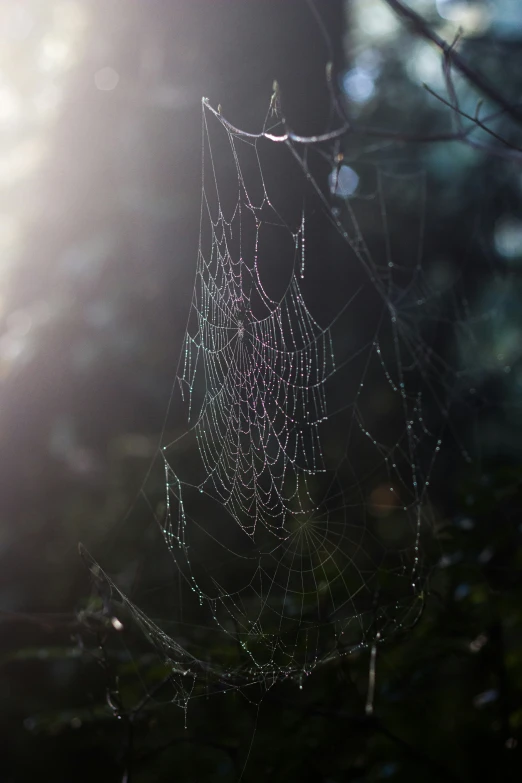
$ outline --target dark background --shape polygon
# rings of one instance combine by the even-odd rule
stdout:
[[[492,126],[512,147],[476,130],[474,137],[493,148],[476,150],[460,142],[419,143],[424,135],[458,130],[456,113],[424,90],[423,80],[447,97],[447,85],[440,81],[441,54],[400,22],[387,28],[381,2],[318,3],[323,27],[307,1],[240,1],[34,3],[26,4],[29,17],[17,16],[18,3],[6,3],[1,17],[5,79],[20,96],[21,112],[2,116],[3,167],[0,236],[3,243],[0,431],[2,439],[0,550],[0,779],[5,781],[234,780],[303,780],[519,780],[522,713],[520,414],[522,323],[520,300],[522,171],[517,151],[521,126],[503,116]],[[358,173],[400,159],[426,174],[423,262],[442,291],[433,343],[455,369],[448,376],[451,430],[431,485],[432,531],[423,542],[425,560],[432,568],[423,615],[413,629],[378,648],[374,716],[365,716],[369,655],[367,648],[313,674],[302,691],[287,682],[265,692],[249,688],[192,699],[186,716],[163,681],[165,667],[130,622],[122,634],[108,627],[77,545],[80,540],[124,585],[159,584],[160,611],[168,562],[149,508],[136,497],[158,444],[183,337],[199,235],[202,95],[240,129],[259,131],[277,78],[288,123],[302,135],[333,128],[324,65],[333,60],[335,83],[354,126],[368,129],[343,139],[346,159]],[[451,42],[460,23],[465,30],[458,50],[514,104],[522,83],[522,18],[516,9],[470,1],[459,18],[455,3],[411,3]],[[420,213],[404,185],[394,198],[387,230],[397,257],[409,251]],[[366,98],[343,93],[343,74],[364,68],[373,85]],[[365,237],[375,250],[382,246],[382,223],[370,221],[362,199],[359,206]],[[462,107],[473,117],[480,92],[456,78]],[[163,476],[154,469],[147,483],[147,497],[161,496]],[[112,68],[120,77],[114,89],[99,89],[102,68]],[[293,182],[281,181],[278,199],[292,199]],[[472,371],[474,393],[459,376],[462,366]],[[368,48],[379,56],[372,72],[363,56]],[[53,115],[34,111],[46,101],[57,104]],[[165,599],[162,616],[167,624],[172,605]],[[325,235],[325,246],[331,255],[336,242]],[[481,117],[497,108],[486,100]]]

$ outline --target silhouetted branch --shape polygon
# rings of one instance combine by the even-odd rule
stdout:
[[[420,15],[400,0],[383,0],[401,19],[407,23],[414,35],[422,38],[432,43],[442,51],[452,66],[458,71],[485,96],[498,105],[518,124],[522,124],[522,112],[519,107],[506,99],[499,91],[480,71],[470,65],[456,50],[454,44],[450,44],[438,35]]]

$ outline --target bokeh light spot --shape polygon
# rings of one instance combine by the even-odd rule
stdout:
[[[102,91],[110,91],[116,88],[119,82],[119,74],[112,67],[104,67],[96,72],[94,76],[95,86]]]
[[[362,103],[366,102],[375,93],[375,83],[369,72],[362,68],[357,67],[347,72],[343,78],[343,89],[348,98],[355,102]]]
[[[25,336],[30,331],[32,324],[32,318],[30,313],[26,310],[16,310],[8,315],[6,319],[6,324],[10,332],[20,337]]]
[[[522,258],[522,221],[512,217],[503,217],[498,220],[495,228],[494,239],[495,248],[498,253],[505,258],[510,260]]]
[[[48,36],[43,40],[39,60],[40,70],[50,73],[60,72],[68,68],[72,61],[72,55],[70,46],[66,40],[58,36]]]
[[[346,198],[354,194],[359,183],[359,177],[355,171],[350,167],[346,165],[342,165],[338,168],[333,169],[328,178],[330,192],[334,195],[338,196],[342,198]]]
[[[423,41],[418,41],[413,44],[410,56],[407,61],[407,70],[413,82],[417,83],[421,83],[425,82],[436,88],[444,86],[444,77],[441,65],[441,59],[439,53],[427,43]]]
[[[5,128],[12,128],[16,125],[21,116],[21,109],[19,96],[11,89],[7,86],[3,85],[0,88],[0,127]]]
[[[477,35],[485,32],[490,25],[491,17],[489,10],[485,3],[474,3],[467,0],[436,0],[436,5],[439,16],[461,27],[465,35]]]
[[[381,38],[387,37],[395,33],[399,25],[397,18],[389,8],[381,3],[377,0],[357,0],[355,11],[355,15],[363,31],[372,37]]]

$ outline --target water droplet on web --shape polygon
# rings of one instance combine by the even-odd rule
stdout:
[[[306,204],[276,204],[277,193],[271,194],[261,149],[235,132],[229,138],[234,164],[227,184],[225,160],[217,183],[207,165],[203,174],[203,218],[190,309],[177,378],[182,400],[176,412],[186,424],[172,426],[172,448],[164,455],[168,510],[161,524],[180,577],[180,599],[186,582],[190,607],[195,596],[204,611],[196,613],[226,642],[192,667],[198,697],[227,681],[222,693],[255,682],[268,686],[287,678],[302,691],[306,675],[322,663],[335,638],[342,655],[355,648],[371,650],[370,678],[374,678],[378,633],[371,644],[375,626],[386,623],[386,634],[407,625],[423,587],[419,539],[435,455],[440,448],[423,417],[423,405],[437,422],[450,399],[433,391],[433,380],[441,365],[425,341],[423,316],[430,322],[447,313],[434,294],[439,292],[411,255],[404,262],[394,241],[387,246],[362,235],[366,220],[357,225],[359,175],[334,152],[325,198],[336,202],[333,210],[323,204],[336,239],[323,255],[316,234],[305,235],[316,209],[314,187],[307,189]],[[370,563],[395,547],[392,573],[401,574],[402,601],[383,610],[384,597],[376,597],[374,611],[346,590],[367,595],[379,575],[372,565],[362,573],[354,562],[350,528],[355,522],[370,526],[376,540],[360,539],[361,554]],[[191,691],[187,652],[181,648],[186,633],[190,651],[203,649],[198,627],[188,625],[171,639],[152,624],[146,628],[160,649],[168,649],[178,690],[176,702],[186,710]],[[326,598],[345,627],[361,626],[363,641],[356,645],[336,620],[309,630]],[[298,143],[300,172],[323,194],[325,182],[315,181],[307,156],[315,145]],[[368,475],[377,475],[386,500],[372,508],[365,494]],[[379,189],[372,194],[372,214],[385,216],[386,196]],[[365,269],[362,297],[355,291],[356,267]],[[213,143],[211,126],[203,128],[206,160]],[[443,386],[453,389],[456,373],[447,369]],[[370,290],[380,298],[378,317],[374,311]],[[295,214],[292,229],[280,219],[285,214]],[[459,383],[459,390],[474,381],[465,373]],[[367,192],[362,192],[363,213],[368,209]],[[394,437],[386,429],[393,416]],[[185,436],[194,443],[184,452]],[[419,233],[410,225],[412,241]]]

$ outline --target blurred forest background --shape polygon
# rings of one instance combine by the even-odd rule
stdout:
[[[5,0],[0,10],[0,395],[0,429],[2,445],[0,552],[0,781],[30,781],[258,781],[424,781],[519,780],[522,769],[522,448],[520,402],[522,390],[522,5],[516,0],[327,0],[313,4],[303,0]],[[238,129],[261,130],[276,77],[289,124],[299,134],[319,133],[332,126],[325,72],[327,62],[353,132],[342,140],[352,173],[372,150],[395,149],[426,175],[423,262],[432,272],[433,285],[456,292],[449,330],[439,338],[448,357],[470,352],[476,369],[473,389],[454,383],[451,416],[470,457],[449,438],[431,482],[433,533],[422,542],[432,568],[423,615],[413,629],[378,648],[373,716],[365,713],[370,653],[367,648],[313,674],[302,691],[285,682],[263,694],[236,690],[189,701],[187,715],[174,701],[165,666],[126,617],[123,631],[105,616],[77,547],[80,541],[125,585],[145,569],[148,590],[166,583],[162,539],[147,507],[134,501],[156,449],[182,343],[198,245],[201,186],[201,98],[206,95]],[[396,255],[411,232],[407,190],[394,204],[392,228]],[[454,342],[456,316],[469,340]],[[445,54],[430,31],[448,43]],[[161,495],[163,475],[151,478]],[[383,227],[365,225],[366,236]]]

